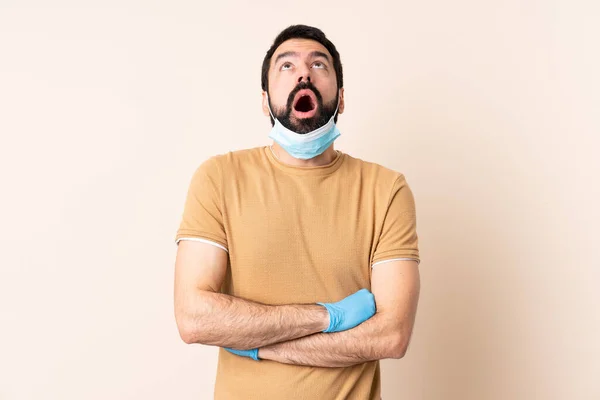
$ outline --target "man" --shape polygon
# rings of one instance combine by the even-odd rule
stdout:
[[[333,149],[333,142],[340,134],[335,124],[344,107],[343,70],[338,51],[319,29],[298,24],[281,31],[266,55],[262,67],[263,112],[271,118],[273,144],[211,157],[199,166],[192,178],[176,240],[178,244],[175,271],[175,315],[181,337],[185,342],[220,346],[214,395],[215,399],[327,399],[381,399],[379,359],[404,357],[410,339],[420,290],[418,242],[414,198],[403,174]]]

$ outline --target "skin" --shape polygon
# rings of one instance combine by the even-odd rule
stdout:
[[[262,91],[262,109],[265,116],[270,117],[267,96],[270,100],[272,107],[276,110],[285,109],[289,94],[299,82],[309,80],[319,91],[323,98],[323,103],[327,104],[335,100],[337,91],[337,78],[333,64],[331,55],[325,47],[316,41],[304,39],[291,39],[282,43],[273,54],[268,74],[269,93]],[[337,155],[333,144],[320,155],[308,160],[297,159],[288,154],[283,148],[273,141],[273,150],[280,160],[287,164],[300,167],[326,165],[333,161]],[[345,108],[344,93],[344,88],[339,88],[340,98],[338,114],[342,114]],[[323,52],[327,57],[318,54]],[[285,55],[282,59],[279,55]]]

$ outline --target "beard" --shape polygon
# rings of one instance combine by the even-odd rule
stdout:
[[[285,127],[299,134],[306,134],[324,125],[329,121],[336,111],[339,93],[337,94],[335,99],[328,104],[324,104],[321,94],[315,86],[310,82],[302,81],[289,94],[285,109],[277,109],[271,108],[276,119]],[[294,97],[299,91],[305,89],[310,89],[315,95],[317,103],[317,110],[314,116],[309,118],[297,118],[292,114]],[[270,103],[270,95],[269,100]]]

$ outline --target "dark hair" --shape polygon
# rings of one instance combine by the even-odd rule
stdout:
[[[291,39],[306,39],[313,40],[320,43],[326,48],[333,58],[333,66],[336,74],[338,89],[343,87],[343,74],[340,56],[335,46],[325,35],[320,29],[314,27],[303,25],[292,25],[282,31],[275,39],[273,44],[267,52],[263,61],[262,68],[261,85],[263,90],[267,92],[268,86],[268,73],[272,57],[278,47],[284,42]]]

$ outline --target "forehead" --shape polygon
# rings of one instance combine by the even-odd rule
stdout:
[[[276,50],[271,59],[271,65],[276,59],[278,55],[287,52],[296,52],[300,54],[300,57],[304,57],[314,51],[319,51],[324,53],[328,55],[329,60],[332,60],[332,57],[328,50],[320,43],[316,41],[309,39],[289,39],[281,44]]]

